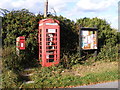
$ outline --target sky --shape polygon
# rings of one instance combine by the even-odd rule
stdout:
[[[52,12],[50,13],[55,14],[55,11],[57,16],[61,15],[69,19],[76,21],[78,19],[86,17],[91,18],[97,17],[103,19],[107,20],[107,22],[112,26],[110,27],[118,29],[118,4],[119,0],[48,0],[48,6],[49,4],[48,8],[49,8],[48,12]],[[0,8],[6,9],[10,11],[13,10],[19,10],[25,8],[29,10],[31,12],[36,14],[41,13],[43,13],[44,9],[44,1],[46,0],[0,0]]]

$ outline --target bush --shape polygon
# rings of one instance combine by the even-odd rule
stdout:
[[[40,14],[36,16],[32,13],[25,9],[23,9],[21,10],[12,11],[10,12],[5,14],[2,19],[2,24],[3,28],[2,33],[2,41],[4,46],[6,46],[10,48],[10,44],[11,45],[15,46],[16,38],[19,36],[25,36],[26,38],[26,47],[25,51],[21,51],[22,53],[18,58],[15,53],[15,47],[13,52],[11,49],[5,52],[8,55],[3,58],[6,65],[3,65],[10,69],[13,67],[17,69],[18,69],[21,67],[29,67],[36,66],[37,61],[38,57],[38,25],[38,21],[44,18],[42,14],[41,16]],[[75,22],[62,16],[57,16],[49,15],[50,18],[56,19],[60,21],[60,33],[61,41],[60,39],[61,45],[61,63],[66,67],[71,67],[69,66],[76,64],[74,63],[79,63],[80,60],[79,55],[75,54],[76,52],[77,54],[77,49],[79,46],[79,34],[78,34],[80,27],[79,28],[80,24],[82,27],[94,27],[96,26],[98,28],[99,50],[106,52],[101,48],[105,45],[109,46],[110,45],[115,46],[119,41],[120,34],[118,33],[117,35],[116,31],[111,28],[109,22],[108,24],[106,20],[104,20],[97,18],[91,18],[93,19],[88,18],[78,19],[75,24]],[[84,54],[85,57],[89,57],[88,55]],[[98,56],[101,58],[104,56]],[[107,50],[106,48],[105,50]],[[64,56],[63,54],[64,52]]]
[[[12,47],[7,47],[3,49],[2,56],[3,56],[2,60],[3,64],[3,68],[10,70],[18,71],[21,70],[22,66],[20,64],[23,58],[22,57],[18,57],[16,54],[15,47],[11,46]]]
[[[4,70],[4,72],[2,74],[2,88],[18,88],[21,84],[23,82],[19,82],[19,76],[16,74],[11,70]]]
[[[3,26],[2,29],[2,43],[4,47],[4,49],[5,49],[3,53],[5,54],[6,52],[7,56],[5,55],[3,59],[4,62],[6,63],[3,65],[10,69],[12,69],[12,67],[16,68],[16,70],[21,68],[19,67],[25,67],[23,68],[28,67],[26,68],[30,67],[35,66],[37,62],[38,56],[38,44],[37,40],[38,28],[38,21],[43,18],[43,16],[39,14],[40,15],[36,16],[32,13],[25,9],[21,9],[23,10],[16,10],[16,11],[14,10],[6,14],[2,17],[2,23],[3,21],[2,26]],[[20,36],[25,36],[26,40],[26,49],[22,51],[20,51],[21,53],[19,57],[16,54],[15,45],[16,47],[16,38]],[[10,47],[14,47],[14,51],[12,48]],[[9,51],[6,51],[7,50]]]
[[[74,54],[70,55],[68,52],[67,54],[63,54],[63,56],[61,60],[61,64],[66,68],[71,68],[71,66],[77,64],[78,62],[79,64],[82,59],[79,55],[79,53]]]
[[[109,30],[104,30],[104,32],[103,30],[99,36],[101,36],[101,38],[99,38],[99,46],[102,47],[101,45],[105,46],[103,45],[109,45],[107,46],[111,45],[109,46],[115,46],[118,42],[118,36],[116,31],[115,30],[107,31]]]
[[[2,53],[3,59],[2,60],[3,64],[3,68],[10,70],[12,70],[16,72],[17,70],[18,72],[24,69],[25,68],[33,67],[37,66],[37,60],[35,59],[33,58],[35,57],[30,57],[30,54],[32,56],[30,52],[29,54],[28,52],[24,50],[25,51],[20,51],[19,57],[17,54],[16,56],[16,48],[13,46],[9,46],[11,47],[6,47],[4,48]]]
[[[116,46],[106,45],[102,48],[98,55],[96,60],[100,60],[113,61],[117,61],[118,59],[118,45],[119,47],[118,43]]]

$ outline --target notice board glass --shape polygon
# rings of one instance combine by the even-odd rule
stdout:
[[[97,36],[97,31],[98,30],[94,29],[93,30],[88,28],[88,29],[89,30],[85,29],[86,30],[82,29],[80,34],[81,40],[80,39],[81,43],[81,49],[85,50],[94,49],[98,49]]]

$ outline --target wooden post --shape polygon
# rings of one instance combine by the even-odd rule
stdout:
[[[19,57],[20,51],[18,48],[19,44],[18,40],[19,42],[19,38],[20,37],[16,38],[16,53]]]
[[[2,29],[1,31],[2,27],[2,17],[0,15],[0,36],[2,36]]]
[[[97,50],[94,51],[94,55],[96,58],[97,54]]]
[[[82,56],[82,50],[81,46],[82,42],[82,36],[81,32],[82,33],[80,28],[79,33],[79,54],[81,58]]]
[[[44,17],[47,17],[48,9],[48,0],[45,0],[44,9]]]
[[[96,32],[96,40],[97,48],[94,52],[94,56],[96,57],[98,53],[98,29]]]

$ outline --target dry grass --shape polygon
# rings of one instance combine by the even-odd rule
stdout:
[[[105,62],[103,63],[99,61],[94,63],[93,64],[88,66],[82,65],[77,65],[73,66],[71,70],[67,70],[63,71],[63,73],[61,74],[66,75],[64,74],[68,75],[71,74],[77,76],[77,75],[83,77],[91,73],[95,73],[108,72],[114,70],[118,70],[118,62]]]
[[[118,62],[103,62],[100,61],[96,62],[90,65],[82,65],[78,64],[72,67],[72,69],[56,69],[54,72],[53,68],[49,69],[51,68],[45,68],[39,69],[37,70],[41,72],[35,72],[35,74],[31,77],[30,75],[31,80],[32,80],[39,83],[35,84],[33,84],[33,86],[35,85],[35,88],[41,88],[41,85],[43,85],[45,89],[46,87],[48,88],[59,87],[59,88],[63,87],[74,86],[86,85],[96,83],[104,82],[108,81],[112,81],[117,80],[117,76],[118,76],[117,72],[118,68]],[[31,87],[31,85],[26,85],[28,86],[24,86],[27,87]]]

